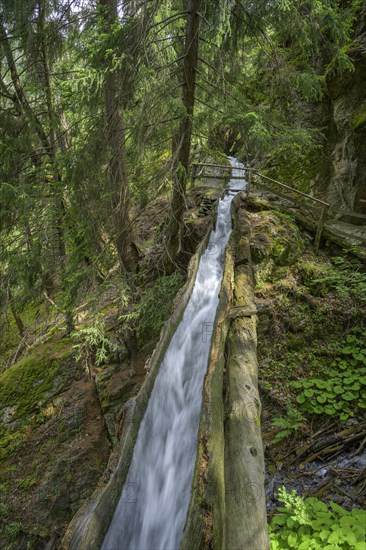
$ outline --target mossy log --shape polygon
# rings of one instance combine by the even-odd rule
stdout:
[[[260,424],[260,412],[261,408],[258,390],[258,376],[256,322],[256,315],[233,318],[227,337],[226,350],[225,418],[224,423],[225,445],[225,488],[226,498],[224,530],[224,548],[246,549],[251,548],[269,549],[264,488],[264,460]],[[233,219],[234,223],[233,238],[235,245],[235,262],[233,288],[233,308],[240,308],[255,311],[254,290],[254,283],[250,253],[250,227],[240,193],[233,201]]]

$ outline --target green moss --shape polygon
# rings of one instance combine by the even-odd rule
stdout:
[[[62,362],[70,353],[70,340],[52,341],[38,348],[30,355],[24,358],[0,375],[0,459],[4,459],[15,451],[27,438],[26,431],[29,426],[36,421],[36,415],[44,404],[46,392],[53,388],[56,377],[60,374]],[[61,375],[67,378],[67,373]]]
[[[288,268],[298,260],[304,249],[304,242],[300,234],[299,229],[291,216],[275,211],[263,211],[256,214],[261,220],[256,223],[254,238],[251,247],[252,258],[255,272],[256,288],[260,288],[266,283],[286,276]]]
[[[353,129],[356,129],[362,125],[366,122],[366,106],[363,106],[353,118],[351,121],[351,125]]]
[[[52,387],[53,379],[58,369],[61,359],[69,354],[70,350],[70,340],[63,340],[59,342],[53,342],[43,346],[35,351],[29,356],[21,360],[5,372],[0,375],[0,408],[16,406],[16,410],[12,416],[15,420],[35,411],[42,400],[44,393]]]
[[[313,284],[314,280],[317,280],[326,275],[328,268],[327,264],[313,261],[306,259],[307,260],[300,261],[298,265],[298,272],[301,278],[302,283],[306,288]]]
[[[0,321],[0,331],[1,335],[0,344],[0,363],[6,364],[5,363],[9,355],[19,343],[20,339],[19,332],[12,314],[10,308],[8,308],[6,313]],[[39,330],[49,322],[49,306],[46,302],[34,301],[25,306],[23,310],[19,311],[20,316],[26,328],[32,325],[37,321],[40,321]]]

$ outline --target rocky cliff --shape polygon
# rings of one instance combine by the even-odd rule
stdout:
[[[338,215],[351,211],[357,213],[366,214],[366,5],[357,22],[354,39],[348,51],[355,69],[334,77],[328,82],[326,99],[313,111],[316,116],[316,126],[323,130],[326,144],[323,158],[318,175],[315,180],[315,189],[319,189],[326,200],[330,203],[333,214]],[[355,215],[351,221],[357,221]]]

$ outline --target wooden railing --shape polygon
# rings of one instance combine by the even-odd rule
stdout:
[[[249,167],[243,167],[243,168],[211,163],[193,163],[192,167],[213,168],[228,171],[228,175],[202,174],[193,174],[192,179],[202,178],[219,180],[222,179],[241,180],[247,177],[247,185],[246,192],[248,197],[252,186],[257,184],[253,179],[253,175],[263,180],[271,182],[287,192],[290,192],[300,196],[300,197],[308,199],[314,203],[321,206],[321,212],[318,222],[314,245],[315,252],[318,252],[322,233],[328,215],[329,203],[316,198],[279,181],[262,174],[256,169]],[[243,176],[231,176],[230,174],[233,169],[238,170],[243,170]],[[290,196],[285,196],[290,200],[295,200]],[[266,188],[272,192],[276,192],[271,188]]]

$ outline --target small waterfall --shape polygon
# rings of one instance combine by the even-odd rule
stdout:
[[[191,486],[196,455],[197,440],[202,398],[203,381],[207,368],[211,340],[224,266],[224,253],[231,231],[230,205],[235,193],[229,191],[219,203],[216,227],[212,232],[205,252],[201,258],[193,291],[181,321],[171,341],[159,370],[138,434],[129,471],[121,496],[102,546],[102,550],[178,550],[181,541],[191,493]],[[242,165],[229,156],[232,167],[232,175],[243,176]],[[233,180],[228,184],[236,189],[245,189],[247,183],[243,180]]]

